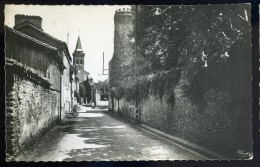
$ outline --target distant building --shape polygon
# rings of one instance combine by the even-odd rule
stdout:
[[[106,81],[95,83],[94,84],[94,96],[95,96],[94,98],[96,106],[103,106],[107,107],[108,105],[108,90],[106,90],[105,84],[107,84],[107,79]]]
[[[80,37],[78,37],[75,50],[74,49],[73,56],[73,64],[71,67],[71,75],[73,75],[73,86],[72,91],[74,92],[73,95],[74,96],[73,98],[74,104],[81,103],[87,103],[86,100],[86,98],[81,98],[80,102],[79,99],[77,101],[75,95],[77,95],[80,93],[79,90],[80,83],[84,83],[83,82],[88,80],[89,73],[87,71],[86,72],[84,67],[85,63],[85,59],[84,61],[85,55],[85,54],[83,51],[81,43]]]
[[[38,16],[15,15],[15,29],[5,26],[6,56],[6,122],[7,156],[14,155],[30,144],[34,139],[36,137],[49,128],[59,120],[61,120],[70,109],[71,93],[69,89],[70,85],[69,66],[71,59],[66,43],[55,38],[44,32],[42,28],[42,18]]]

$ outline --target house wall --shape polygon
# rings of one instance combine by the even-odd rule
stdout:
[[[63,56],[63,64],[65,65],[65,69],[63,70],[62,79],[63,80],[62,83],[62,118],[64,118],[66,113],[70,112],[71,108],[71,94],[70,71],[70,65],[68,59],[66,57],[64,52],[62,52]]]
[[[101,101],[101,91],[100,90],[96,90],[96,94],[95,92],[96,98],[95,96],[96,102],[96,106],[108,106],[108,101]]]
[[[55,124],[60,117],[60,82],[61,72],[56,59],[54,59],[56,52],[52,50],[23,38],[7,30],[6,33],[6,108],[6,128],[7,158],[15,155],[31,144],[33,142],[46,131]]]
[[[44,78],[50,82],[52,86],[51,87],[59,92],[60,88],[60,70],[55,59],[54,59],[56,52],[48,49],[26,40],[22,38],[7,31],[6,34],[6,48],[5,50],[7,59],[10,59],[15,61],[25,68],[27,68],[38,75],[39,77]]]

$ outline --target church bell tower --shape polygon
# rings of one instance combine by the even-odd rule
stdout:
[[[80,82],[85,80],[84,75],[85,72],[84,67],[84,60],[85,54],[82,49],[80,38],[78,35],[78,39],[77,42],[76,47],[73,53],[73,65],[75,65],[76,75],[78,78]]]

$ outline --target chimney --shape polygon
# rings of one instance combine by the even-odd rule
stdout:
[[[17,14],[16,16],[15,14],[15,26],[16,26],[20,25],[26,22],[27,23],[29,23],[41,29],[42,31],[42,18],[39,16],[35,16],[21,15]]]

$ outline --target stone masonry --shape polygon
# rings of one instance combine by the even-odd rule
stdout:
[[[6,95],[6,127],[7,153],[15,155],[16,154],[26,147],[32,142],[40,135],[54,124],[58,118],[59,106],[59,93],[45,88],[17,75],[14,74],[10,76],[9,75],[7,80]]]

